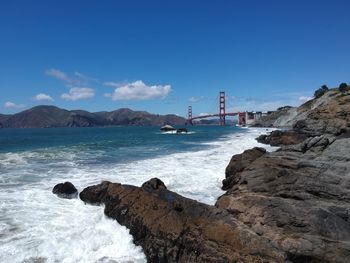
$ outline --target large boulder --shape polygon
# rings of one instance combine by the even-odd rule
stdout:
[[[75,187],[71,182],[67,182],[63,183],[60,183],[54,186],[53,190],[51,191],[59,197],[69,199],[76,198],[78,195],[78,191]]]
[[[130,233],[133,235],[135,244],[142,246],[148,262],[285,262],[287,255],[277,249],[275,244],[253,232],[244,224],[237,221],[234,216],[225,210],[208,205],[186,198],[166,189],[164,184],[158,179],[154,178],[140,187],[107,182],[84,189],[80,194],[80,198],[86,203],[105,204],[105,214],[130,229]]]

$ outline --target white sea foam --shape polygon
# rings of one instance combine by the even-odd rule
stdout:
[[[15,154],[0,154],[0,167],[7,167],[6,172],[1,175],[0,190],[0,262],[131,262],[145,262],[145,257],[141,248],[134,245],[128,230],[114,221],[105,217],[103,213],[103,207],[84,205],[79,199],[74,200],[60,199],[51,193],[52,186],[57,183],[68,180],[75,184],[79,190],[89,185],[105,180],[130,184],[139,185],[153,177],[157,177],[164,181],[169,189],[185,196],[210,204],[214,204],[217,197],[224,193],[220,190],[221,182],[224,178],[224,170],[233,154],[241,153],[246,149],[260,145],[253,139],[260,134],[265,133],[265,129],[249,129],[239,133],[234,133],[221,138],[215,142],[207,143],[208,148],[203,150],[172,154],[133,162],[111,165],[85,166],[77,163],[77,153],[73,151],[48,153],[42,152],[26,152]],[[25,171],[11,169],[11,165],[17,162],[16,167],[23,165],[28,168]],[[15,187],[8,187],[12,183],[21,182]],[[270,150],[274,148],[263,145]],[[27,177],[34,178],[28,181]],[[34,160],[35,165],[31,166]]]

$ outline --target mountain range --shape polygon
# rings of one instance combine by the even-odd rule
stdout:
[[[0,114],[0,128],[40,128],[63,127],[93,127],[104,126],[123,125],[146,126],[159,126],[164,124],[179,125],[184,125],[186,121],[184,118],[177,116],[173,114],[163,115],[152,114],[145,111],[134,111],[127,108],[123,108],[113,111],[90,112],[82,110],[68,110],[59,108],[55,106],[44,105],[40,105],[24,111],[11,115]]]

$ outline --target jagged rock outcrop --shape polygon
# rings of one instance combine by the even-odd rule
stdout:
[[[103,203],[105,207],[105,215],[115,219],[121,224],[129,228],[136,244],[141,245],[147,257],[148,262],[285,262],[287,256],[276,248],[274,243],[250,230],[247,226],[237,220],[226,210],[203,204],[181,196],[166,189],[164,184],[158,179],[154,178],[140,187],[107,182],[88,187],[80,193],[80,197],[85,203],[99,204]]]
[[[76,198],[78,195],[78,191],[74,185],[70,182],[66,182],[64,183],[60,183],[54,186],[53,191],[52,189],[53,194],[55,194],[59,197],[69,199]]]
[[[294,108],[290,106],[284,106],[286,107],[281,107],[267,115],[262,117],[261,119],[255,120],[253,124],[250,126],[259,127],[276,127],[276,125],[275,123],[277,119],[284,116],[290,112]],[[281,127],[282,125],[278,126]]]
[[[218,200],[215,206],[225,209],[230,212],[240,221],[248,226],[259,235],[267,238],[277,244],[279,248],[287,253],[293,262],[349,262],[350,256],[350,159],[349,155],[350,139],[346,138],[336,138],[330,135],[324,135],[306,139],[301,144],[286,146],[275,152],[264,154],[235,176],[240,179],[222,196]]]
[[[302,113],[301,116],[296,116],[293,121],[293,129],[299,133],[303,133],[312,136],[318,136],[324,134],[340,135],[341,134],[350,131],[350,93],[341,93],[337,90],[330,90],[319,99],[315,99],[299,107]]]
[[[302,133],[298,133],[294,131],[286,131],[277,130],[273,131],[269,134],[264,135],[260,135],[256,140],[261,143],[273,145],[272,146],[286,145],[290,145],[299,143],[303,141],[307,138],[307,135]]]
[[[338,89],[331,89],[322,96],[308,101],[299,107],[295,107],[278,111],[278,114],[268,117],[268,119],[263,118],[257,122],[259,126],[270,127],[270,126],[288,128],[299,134],[304,134],[308,136],[318,136],[324,134],[340,135],[341,134],[350,131],[350,92],[341,93]]]
[[[294,262],[349,262],[350,258],[350,159],[349,155],[350,143],[349,133],[350,121],[350,96],[346,93],[340,93],[337,89],[332,89],[319,98],[311,100],[297,108],[291,108],[279,115],[272,125],[276,127],[289,127],[290,130],[281,131],[277,130],[257,138],[259,142],[282,147],[275,152],[263,154],[248,165],[235,174],[227,192],[217,200],[216,206],[227,210],[258,234],[271,240],[288,255],[290,260]],[[233,159],[227,168],[238,164]],[[234,157],[244,159],[245,153]],[[268,127],[271,123],[271,118],[266,122]],[[228,188],[223,180],[223,187]]]

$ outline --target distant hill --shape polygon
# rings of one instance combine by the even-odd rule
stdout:
[[[168,123],[172,125],[184,125],[186,120],[183,118],[172,114],[168,115],[157,115],[142,111],[134,111],[128,108],[124,108],[109,112],[97,112],[93,113],[82,110],[74,110],[70,111],[53,106],[42,105],[11,115],[6,115],[0,114],[0,128],[39,128],[62,127],[92,127],[118,125],[150,126],[159,126]]]

